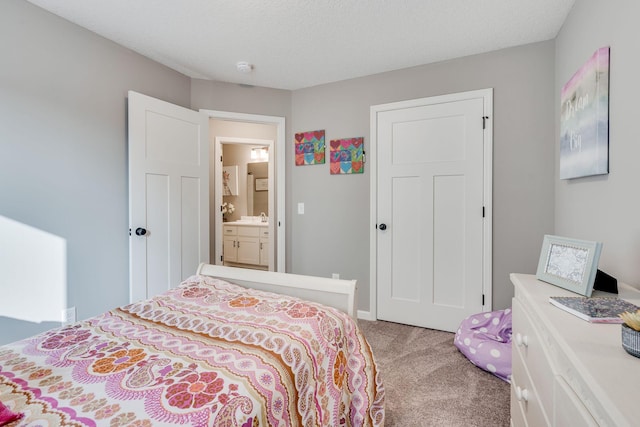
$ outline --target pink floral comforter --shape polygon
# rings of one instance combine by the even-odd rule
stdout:
[[[83,426],[151,426],[174,425],[212,426],[375,426],[384,424],[384,392],[370,348],[354,321],[347,314],[314,303],[245,288],[209,277],[193,276],[174,289],[151,299],[119,308],[69,327],[57,329],[0,348],[0,400],[12,410],[25,414],[22,419],[10,425]]]

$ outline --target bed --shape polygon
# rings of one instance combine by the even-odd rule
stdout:
[[[123,426],[139,427],[173,425],[254,427],[259,426],[382,426],[384,422],[384,389],[370,348],[355,321],[355,282],[202,264],[194,275],[175,288],[152,298],[120,307],[95,317],[0,347],[0,401],[11,411],[22,414],[22,418],[9,424],[13,426]]]

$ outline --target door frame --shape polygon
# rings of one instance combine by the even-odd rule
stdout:
[[[274,148],[276,142],[272,140],[237,137],[232,137],[216,136],[214,143],[214,165],[220,163],[223,145],[239,145],[254,146],[259,145],[269,147],[268,153],[268,176],[273,177],[276,169],[274,152],[278,152]],[[220,210],[216,208],[215,213],[214,263],[211,264],[224,265],[220,258],[223,253],[223,216]],[[276,188],[274,183],[275,179],[268,179],[268,200],[269,208],[267,213],[269,220],[269,225],[268,227],[270,236],[274,234],[275,226],[274,221]],[[214,206],[221,206],[223,198],[222,183],[222,170],[209,171],[215,173],[214,183]],[[269,239],[269,253],[268,251],[269,264],[268,269],[272,271],[276,269],[275,260],[276,239]]]
[[[216,119],[249,123],[266,124],[276,126],[275,155],[275,196],[276,200],[275,207],[275,217],[274,228],[276,235],[276,261],[275,270],[281,272],[286,272],[286,217],[285,194],[286,190],[285,181],[285,118],[278,116],[271,116],[232,112],[203,109],[198,110],[207,116],[211,119]]]
[[[378,113],[417,107],[477,98],[483,98],[484,116],[477,119],[484,121],[483,174],[483,200],[484,210],[483,233],[483,293],[485,297],[484,311],[492,311],[492,184],[493,168],[492,164],[493,152],[493,88],[476,90],[376,105],[370,106],[370,150],[368,154],[370,167],[370,290],[369,313],[359,311],[359,317],[368,320],[377,320],[377,239],[378,235],[377,224],[377,205],[378,201],[377,186],[378,173],[377,168],[377,119]]]

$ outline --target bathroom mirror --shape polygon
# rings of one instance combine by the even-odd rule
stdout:
[[[247,210],[249,215],[258,216],[262,213],[269,213],[268,197],[269,193],[268,188],[268,162],[247,163]]]

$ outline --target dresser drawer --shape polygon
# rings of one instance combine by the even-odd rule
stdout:
[[[574,425],[584,427],[597,427],[598,423],[594,419],[579,399],[575,393],[562,377],[556,375],[554,393],[555,399],[554,426],[567,426]]]
[[[260,237],[262,240],[270,238],[269,237],[269,232],[268,228],[265,227],[260,229]]]
[[[230,235],[234,236],[237,235],[237,227],[235,226],[223,226],[223,235],[227,236]]]
[[[512,376],[511,396],[510,413],[511,417],[511,421],[510,425],[513,427],[528,427],[524,411],[525,409],[523,405],[518,401],[515,392],[514,381]]]
[[[550,426],[551,425],[540,400],[539,395],[529,376],[523,360],[521,356],[518,352],[513,352],[512,359],[511,398],[511,413],[516,415],[520,414],[525,423],[519,424],[514,416],[513,418],[514,426],[519,427],[522,425],[536,427]],[[550,388],[546,393],[551,396],[554,392]]]
[[[513,355],[518,354],[521,358],[526,368],[528,375],[535,380],[534,386],[540,393],[540,401],[546,413],[550,416],[553,405],[553,385],[554,372],[550,361],[547,355],[548,351],[548,347],[538,332],[538,329],[534,328],[534,323],[524,309],[520,301],[516,298],[513,299],[512,328],[512,341]]]

